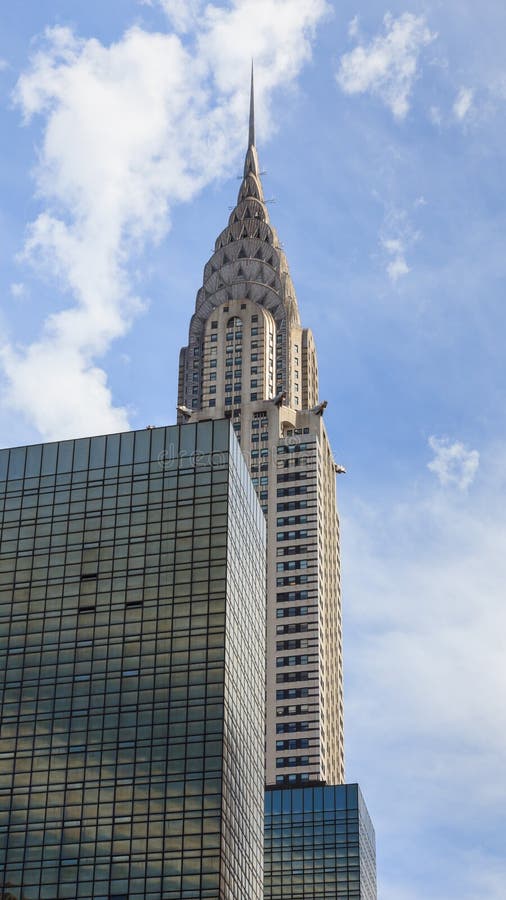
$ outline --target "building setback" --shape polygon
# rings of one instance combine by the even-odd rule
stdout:
[[[0,550],[0,668],[2,732],[0,742],[0,895],[26,900],[204,898],[211,900],[261,900],[262,889],[265,577],[265,522],[237,443],[227,421],[214,421],[0,451],[2,538]]]
[[[271,790],[266,791],[265,818],[265,900],[337,900],[376,900],[376,863],[374,830],[358,784],[345,785]]]
[[[198,421],[224,417],[230,418],[246,459],[267,523],[267,570],[266,781],[268,785],[344,782],[343,708],[339,528],[336,499],[336,468],[322,416],[326,404],[319,401],[316,349],[311,331],[302,325],[285,254],[269,218],[262,187],[255,140],[252,84],[248,149],[237,203],[230,215],[228,225],[216,240],[215,250],[205,269],[189,331],[189,342],[180,355],[178,406],[180,421]]]

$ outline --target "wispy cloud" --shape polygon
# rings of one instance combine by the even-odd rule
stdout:
[[[348,28],[348,34],[350,38],[354,38],[358,36],[359,32],[359,16],[355,15],[353,19],[350,22]]]
[[[46,31],[44,43],[17,84],[16,100],[26,119],[41,116],[44,128],[35,185],[44,207],[29,227],[23,256],[38,272],[54,280],[69,299],[67,309],[49,316],[37,341],[24,349],[5,342],[0,356],[6,381],[4,399],[7,405],[24,414],[45,439],[128,428],[128,409],[115,405],[104,370],[97,364],[114,340],[125,334],[144,305],[130,280],[129,260],[148,240],[159,241],[168,230],[172,206],[188,200],[231,166],[244,146],[250,56],[258,60],[258,113],[265,134],[270,128],[269,106],[273,89],[291,83],[310,56],[315,28],[328,9],[325,0],[233,0],[225,5],[207,4],[195,24],[189,14],[198,4],[165,4],[181,28],[192,27],[192,40],[184,44],[177,33],[160,34],[133,27],[116,42],[106,47],[96,39],[82,40],[69,28],[56,27]]]
[[[453,112],[455,116],[459,121],[463,121],[467,117],[473,106],[474,92],[471,88],[462,87],[459,91],[453,107]]]
[[[336,76],[338,84],[345,93],[350,94],[370,93],[378,97],[391,111],[396,119],[404,119],[409,109],[409,100],[414,81],[417,75],[419,57],[423,47],[429,44],[437,36],[429,30],[425,17],[410,13],[405,13],[397,18],[388,13],[384,18],[384,33],[375,37],[367,44],[360,44],[351,51],[341,57],[339,70]],[[356,23],[351,32],[354,37],[357,33]]]
[[[343,522],[343,534],[347,536],[344,557],[346,663],[348,686],[348,751],[355,768],[347,777],[362,776],[368,783],[368,795],[384,845],[394,842],[408,856],[423,845],[437,823],[438,834],[461,829],[466,835],[466,855],[485,853],[480,866],[453,867],[451,890],[439,880],[441,872],[426,876],[441,886],[429,894],[442,900],[450,895],[472,900],[476,897],[499,898],[502,893],[482,879],[482,872],[504,871],[502,847],[496,858],[489,837],[503,832],[506,795],[501,775],[506,744],[504,641],[506,610],[504,602],[506,518],[503,501],[505,449],[492,464],[489,457],[471,502],[465,493],[434,490],[429,481],[401,489],[374,507],[349,506]],[[402,869],[395,866],[397,877],[384,890],[387,897],[427,898],[426,882],[404,884]],[[386,796],[393,782],[396,786],[396,800],[390,803]],[[371,763],[370,746],[379,765]]]
[[[390,258],[387,264],[387,273],[391,281],[395,282],[401,277],[410,273],[410,268],[407,263],[405,255],[405,249],[404,242],[400,239],[382,239],[382,245],[386,251]]]
[[[459,490],[464,491],[472,484],[478,470],[480,457],[478,450],[469,450],[460,441],[452,442],[447,438],[438,438],[432,435],[427,442],[434,453],[434,459],[428,463],[428,467],[437,477],[441,485],[445,486],[452,485],[456,486]]]
[[[10,285],[10,290],[11,294],[14,298],[18,299],[24,296],[26,292],[25,284],[21,282],[15,282]]]
[[[420,237],[420,233],[414,229],[406,213],[400,210],[390,210],[386,216],[380,235],[380,243],[385,255],[387,275],[394,284],[402,277],[408,274],[411,270],[406,257],[408,250]]]
[[[196,23],[203,6],[203,0],[140,0],[142,5],[152,6],[159,5],[167,16],[172,27],[180,33],[187,33]]]

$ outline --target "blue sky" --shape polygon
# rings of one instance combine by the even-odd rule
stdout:
[[[0,42],[1,151],[0,264],[0,441],[3,446],[175,421],[177,363],[206,261],[236,196],[247,132],[248,68],[254,55],[257,75],[257,140],[272,217],[286,250],[304,323],[314,328],[319,354],[321,392],[336,459],[348,468],[339,481],[345,618],[347,778],[360,781],[376,826],[381,900],[502,900],[506,894],[505,829],[505,484],[506,444],[504,148],[506,144],[506,7],[496,0],[411,2],[296,0],[234,0],[205,4],[197,0],[26,1],[3,8]]]

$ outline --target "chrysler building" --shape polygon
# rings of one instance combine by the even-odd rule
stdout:
[[[297,300],[286,257],[270,219],[264,197],[255,142],[253,81],[252,77],[248,148],[237,202],[205,268],[189,330],[188,346],[180,351],[178,406],[179,423],[229,417],[242,449],[267,522],[266,785],[338,784],[344,782],[343,709],[339,527],[336,499],[336,467],[324,423],[325,402],[319,397],[317,357],[312,331],[302,326]]]

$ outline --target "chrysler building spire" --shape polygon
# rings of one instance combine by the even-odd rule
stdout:
[[[258,157],[255,145],[255,115],[254,92],[254,71],[252,62],[251,74],[249,124],[248,146],[245,159],[243,180],[239,194],[238,203],[247,198],[252,197],[257,199],[264,203],[263,189],[261,184]],[[264,206],[264,219],[268,222],[268,216],[266,208]]]
[[[249,148],[255,145],[255,124],[254,101],[254,67],[252,61],[251,74],[250,101],[249,124],[249,139],[248,148]]]

